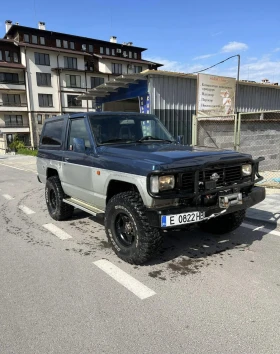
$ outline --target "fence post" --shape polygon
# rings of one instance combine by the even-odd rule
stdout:
[[[237,131],[236,136],[236,151],[239,151],[240,145],[240,141],[241,129],[241,125],[242,113],[238,113]]]
[[[190,145],[195,146],[197,145],[197,117],[196,115],[192,115],[192,144]]]

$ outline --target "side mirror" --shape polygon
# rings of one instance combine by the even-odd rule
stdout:
[[[177,143],[183,145],[184,143],[184,136],[183,135],[179,135],[178,137],[177,135]]]
[[[73,138],[73,151],[76,152],[81,153],[85,153],[85,140],[81,138]]]

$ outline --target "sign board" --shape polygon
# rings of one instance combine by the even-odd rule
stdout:
[[[149,114],[150,114],[150,99],[149,94],[145,94],[147,95],[139,96],[139,103],[140,113]]]
[[[225,116],[234,114],[235,106],[236,79],[227,77],[217,76],[206,74],[198,74],[197,104],[196,110],[198,117],[209,116]]]

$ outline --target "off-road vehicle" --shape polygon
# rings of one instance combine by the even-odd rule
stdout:
[[[94,215],[104,215],[105,231],[113,249],[118,256],[129,263],[140,264],[151,258],[159,248],[166,230],[180,228],[195,222],[204,230],[211,233],[220,234],[229,232],[240,226],[245,216],[246,209],[265,199],[265,189],[254,185],[262,179],[258,171],[259,163],[263,158],[253,160],[250,155],[228,150],[217,150],[204,147],[184,146],[181,137],[175,140],[156,116],[137,113],[89,112],[55,117],[46,120],[42,130],[37,161],[38,181],[45,183],[45,197],[49,213],[54,220],[62,220],[71,218],[75,207]]]

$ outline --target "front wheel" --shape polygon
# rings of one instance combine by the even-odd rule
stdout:
[[[246,210],[241,210],[235,212],[214,218],[207,221],[198,223],[199,226],[203,231],[208,232],[214,234],[224,234],[232,231],[236,229],[241,225],[245,218],[246,212]]]
[[[145,208],[139,194],[135,192],[125,192],[116,195],[110,199],[107,205],[105,216],[105,228],[108,239],[111,244],[114,251],[118,256],[118,257],[131,264],[142,264],[154,256],[160,247],[162,242],[162,235],[159,230],[149,225],[145,212]]]

